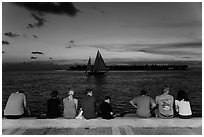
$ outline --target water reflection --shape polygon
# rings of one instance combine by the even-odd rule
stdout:
[[[89,88],[92,88],[95,96],[96,96],[96,99],[99,104],[103,101],[104,97],[105,96],[106,96],[105,86],[107,79],[106,81],[107,76],[105,75],[93,75],[95,76],[91,75],[88,75],[87,77],[87,81],[86,81]]]

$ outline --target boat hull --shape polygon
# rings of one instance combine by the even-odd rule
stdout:
[[[103,71],[105,72],[88,72],[88,75],[103,75],[107,72]]]

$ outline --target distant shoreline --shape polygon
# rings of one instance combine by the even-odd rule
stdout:
[[[202,67],[192,67],[194,66],[189,67],[189,65],[167,65],[153,64],[149,64],[151,65],[145,64],[147,65],[111,65],[107,66],[107,71],[179,71],[198,70],[202,70]],[[59,65],[41,64],[35,65],[31,64],[21,65],[8,64],[4,64],[2,65],[2,69],[3,73],[5,71],[85,71],[87,66],[85,65],[76,65],[72,66],[62,65],[61,66]]]

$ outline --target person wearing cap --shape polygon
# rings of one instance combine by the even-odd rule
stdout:
[[[11,93],[11,94],[8,99],[6,106],[4,110],[4,116],[8,119],[17,119],[22,117],[25,116],[26,111],[27,111],[26,97],[23,91],[19,91],[15,92]]]
[[[52,96],[49,100],[48,98],[47,105],[47,118],[56,118],[61,116],[60,110],[60,106],[61,102],[58,96],[58,92],[55,90],[53,91],[52,92],[51,96]]]
[[[67,119],[74,119],[76,117],[76,113],[78,105],[78,100],[73,97],[74,93],[74,92],[75,91],[71,90],[68,92],[69,96],[63,99],[63,104],[64,108],[63,113],[63,117]]]
[[[149,117],[153,115],[151,115],[151,111],[156,105],[154,99],[147,95],[147,92],[145,90],[141,90],[141,91],[140,95],[131,100],[130,103],[132,106],[136,108],[136,116],[138,117],[145,118],[149,118]]]
[[[169,95],[169,87],[165,85],[166,86],[162,86],[161,91],[162,89],[162,94],[158,96],[157,96],[155,100],[156,100],[157,110],[156,108],[155,113],[156,117],[163,118],[173,118],[174,114],[173,106],[174,102],[174,97],[171,95]]]
[[[97,106],[95,98],[93,95],[93,91],[90,89],[86,89],[85,91],[85,95],[81,102],[82,112],[83,110],[83,115],[85,119],[92,119],[97,117],[97,112],[96,114],[97,110],[96,111],[97,107]]]

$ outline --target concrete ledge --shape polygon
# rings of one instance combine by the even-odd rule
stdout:
[[[111,120],[107,120],[99,118],[95,119],[88,120],[84,119],[65,119],[61,118],[53,119],[39,119],[31,118],[11,119],[2,119],[2,129],[17,128],[65,128],[69,128],[90,127],[123,127],[127,126],[134,127],[184,127],[193,128],[202,127],[202,118],[182,119],[177,118],[169,119],[150,118],[146,119],[138,118],[129,117],[131,118],[124,117],[126,118],[116,118]]]

